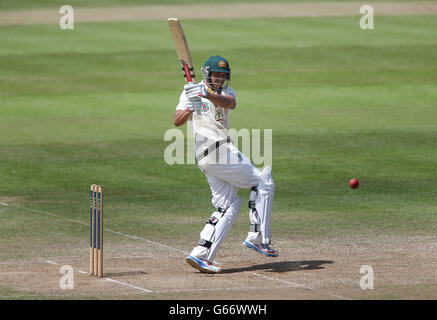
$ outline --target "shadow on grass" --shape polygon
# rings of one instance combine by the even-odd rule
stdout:
[[[237,268],[226,269],[222,269],[222,273],[226,274],[231,273],[243,272],[248,271],[257,271],[262,270],[267,272],[271,272],[280,273],[292,271],[311,270],[323,269],[325,264],[331,264],[335,261],[325,260],[310,260],[308,261],[284,261],[255,265],[249,267]]]

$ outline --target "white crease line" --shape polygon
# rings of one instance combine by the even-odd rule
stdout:
[[[104,278],[104,280],[111,282],[117,283],[123,285],[139,290],[144,291],[142,292],[152,293],[153,291],[143,288],[119,281],[109,278]],[[60,266],[60,264],[49,260],[44,261],[49,264]],[[78,272],[82,274],[89,274],[91,273],[87,272],[77,269]]]
[[[256,273],[251,273],[254,275],[259,276],[272,281],[276,281],[291,285],[296,287],[300,287],[311,291],[320,291],[320,290],[307,286],[295,283],[288,281],[275,278],[267,277],[267,276]],[[344,297],[342,296],[331,294],[324,292],[322,293],[325,294],[326,294],[332,297],[334,297],[338,299],[350,300],[354,300],[353,299]]]
[[[44,211],[42,211],[25,207],[20,206],[16,206],[17,208],[21,208],[29,211],[38,213],[54,217],[63,219],[71,222],[78,223],[83,225],[90,226],[88,223],[85,223],[81,221],[67,218],[57,215]]]
[[[156,245],[174,251],[187,255],[188,253],[182,250],[175,248],[153,241],[143,238],[122,233],[123,232],[114,231],[110,229],[104,229],[106,231],[126,237],[133,239],[138,240]],[[25,207],[20,207],[27,210],[47,215],[58,218],[64,219],[68,221],[78,223],[83,225],[90,226],[90,224],[81,221],[70,219],[50,213]],[[252,274],[263,277],[269,280],[282,282],[293,286],[305,288],[314,292],[316,289],[306,286],[287,281],[269,277],[255,273]],[[112,279],[106,278],[106,280],[111,281],[122,284],[141,290],[145,292],[152,292],[152,291],[120,282]],[[352,299],[336,295],[328,294],[329,296],[333,297],[348,300]],[[52,262],[53,265],[57,263]]]
[[[42,298],[45,297],[62,297],[60,298],[71,297],[72,299],[76,299],[79,297],[85,297],[89,299],[89,294],[81,294],[77,293],[71,294],[65,293],[63,294],[48,294],[34,295],[36,294],[17,296],[6,296],[0,295],[0,300],[16,299],[20,299],[34,297]],[[106,294],[105,292],[105,296],[112,296],[116,297],[121,296],[132,296],[132,292],[117,292],[119,293],[110,294]]]
[[[0,262],[0,265],[19,264],[38,263],[45,263],[47,262],[47,258],[49,258],[51,257],[46,257],[46,258],[42,258],[27,260],[16,260],[4,261]],[[82,258],[78,256],[75,256],[66,258],[64,259],[75,259]],[[54,257],[58,259],[59,259],[64,257]]]
[[[143,238],[122,233],[123,232],[120,232],[105,228],[104,230],[112,233],[116,234],[133,239],[138,240],[156,245],[167,249],[181,253],[185,255],[189,255],[189,253],[179,249],[172,247],[153,241]]]
[[[120,235],[129,238],[153,244],[167,249],[181,253],[185,255],[189,255],[189,253],[179,249],[169,246],[153,241],[143,238],[122,233],[122,232],[115,231],[110,229],[104,228],[105,231]],[[90,226],[90,224],[77,220],[67,218],[47,212],[29,208],[25,207],[18,207],[25,209],[29,211],[38,213],[54,217],[63,219],[71,222],[78,223],[83,225]]]
[[[42,258],[27,260],[16,260],[4,261],[0,262],[0,265],[22,264],[37,263],[45,263],[51,260],[47,260],[48,257],[44,258]],[[128,256],[130,255],[123,256],[125,255],[117,256],[112,256],[106,255],[106,259],[113,259],[111,260],[118,259],[149,259],[152,257],[151,255],[147,256]],[[54,257],[57,259],[64,259],[62,260],[68,259],[72,259],[70,260],[76,259],[80,259],[83,257],[79,256],[75,256],[71,257]]]
[[[297,287],[301,287],[306,289],[309,290],[314,291],[314,289],[310,287],[303,285],[295,283],[288,281],[283,280],[275,278],[267,277],[267,276],[256,273],[251,273],[254,275],[262,277],[268,279],[268,280],[277,281],[287,284]]]
[[[328,294],[331,296],[339,299],[346,300],[354,300],[354,299],[346,297],[340,296],[341,295]]]
[[[81,270],[77,270],[79,273],[84,274],[89,274],[91,273],[87,272]]]
[[[128,284],[123,282],[108,278],[105,278],[105,280],[112,282],[113,282],[123,285],[140,290],[144,292],[150,293],[154,292],[153,291],[139,287]]]
[[[167,293],[174,292],[178,293],[183,292],[189,292],[210,291],[229,291],[250,290],[260,290],[265,289],[267,288],[265,287],[234,287],[232,288],[205,288],[185,289],[178,289],[158,290],[153,292],[158,293]],[[275,289],[280,288],[290,288],[290,284],[286,286],[282,286],[274,287]],[[268,288],[266,289],[271,289],[272,288]]]

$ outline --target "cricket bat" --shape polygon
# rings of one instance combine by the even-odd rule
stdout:
[[[178,18],[168,18],[168,23],[174,42],[176,49],[177,54],[185,80],[189,83],[195,83],[195,74],[189,47],[181,24]],[[197,114],[201,114],[199,110],[196,110]]]

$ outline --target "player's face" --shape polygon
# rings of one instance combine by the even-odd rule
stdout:
[[[224,72],[211,72],[211,81],[215,88],[222,88],[226,80],[226,73]]]

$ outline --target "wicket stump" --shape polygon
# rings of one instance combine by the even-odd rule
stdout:
[[[90,189],[90,274],[96,276],[103,277],[103,190],[102,186],[97,185],[93,184]]]

